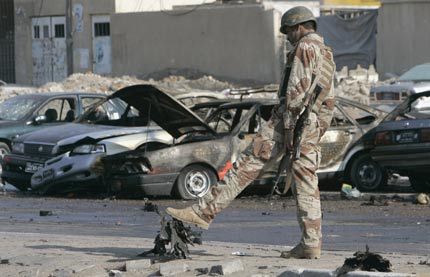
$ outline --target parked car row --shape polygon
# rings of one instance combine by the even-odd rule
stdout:
[[[87,109],[72,123],[59,125],[19,136],[13,141],[12,152],[5,155],[2,162],[3,167],[2,178],[20,189],[29,189],[41,193],[52,193],[82,190],[91,191],[109,191],[113,193],[137,193],[143,195],[176,195],[186,200],[203,196],[216,182],[223,178],[241,150],[249,144],[256,133],[267,127],[273,106],[278,104],[276,100],[264,98],[254,99],[229,99],[222,97],[214,101],[205,102],[188,107],[164,88],[148,85],[135,85],[120,90]],[[412,97],[406,107],[408,114],[401,110],[401,105],[387,116],[386,112],[342,98],[336,98],[334,115],[331,125],[321,140],[322,160],[318,174],[321,180],[331,179],[347,181],[363,190],[375,190],[384,185],[390,172],[406,172],[411,179],[415,178],[414,188],[421,190],[429,186],[420,179],[421,170],[410,171],[396,168],[397,163],[391,164],[387,162],[391,157],[379,156],[381,127],[397,118],[396,113],[412,121],[412,116],[422,119],[428,104],[415,105]],[[403,144],[415,143],[414,136],[426,144],[427,131],[418,130],[411,127],[414,131],[402,136],[413,136],[409,140],[401,139],[397,142]],[[253,185],[268,188],[276,171],[264,173]],[[420,107],[419,115],[410,110],[415,107]]]

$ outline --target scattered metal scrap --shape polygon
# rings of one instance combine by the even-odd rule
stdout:
[[[166,217],[159,214],[161,217],[161,229],[155,239],[154,243],[155,245],[153,249],[144,252],[138,255],[139,257],[160,256],[173,259],[186,259],[188,254],[189,254],[188,245],[200,244],[202,243],[201,236],[201,232],[196,231],[192,231],[190,227],[185,227],[182,222],[175,219],[166,220]],[[170,244],[170,248],[171,249],[167,250],[166,246]]]
[[[358,270],[366,271],[391,272],[391,264],[389,260],[383,258],[381,255],[370,252],[367,244],[366,247],[366,252],[358,251],[354,253],[355,258],[346,258],[344,264],[340,268],[336,269],[335,273],[337,277],[343,276],[347,273],[351,271]]]

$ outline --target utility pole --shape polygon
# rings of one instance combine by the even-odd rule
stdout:
[[[73,72],[73,45],[72,26],[72,15],[73,17],[72,10],[72,0],[66,0],[66,46],[67,66],[67,76],[69,76],[74,73]]]

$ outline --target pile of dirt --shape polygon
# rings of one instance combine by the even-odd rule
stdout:
[[[169,75],[162,77],[156,79],[148,76],[148,79],[140,79],[133,76],[111,77],[106,77],[91,73],[76,73],[61,82],[51,82],[39,87],[30,87],[11,89],[7,91],[2,91],[0,86],[0,102],[15,95],[38,92],[60,92],[77,91],[92,92],[110,94],[123,87],[138,84],[149,84],[160,85],[180,92],[201,91],[210,91],[219,92],[227,95],[234,91],[241,90],[245,84],[237,84],[224,81],[218,80],[212,76],[197,74],[188,76],[176,75]],[[347,79],[339,83],[335,90],[336,95],[355,100],[367,104],[369,95],[368,84],[351,79]],[[272,91],[274,86],[278,87],[275,85],[270,85]],[[249,85],[248,88],[257,86]],[[235,93],[232,93],[233,98]]]

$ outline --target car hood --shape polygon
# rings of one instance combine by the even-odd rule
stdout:
[[[371,87],[371,92],[395,92],[410,91],[416,93],[424,92],[425,91],[430,90],[430,82],[406,82],[402,81],[402,82],[399,81],[392,84],[383,85]]]
[[[137,109],[141,114],[148,115],[150,119],[155,122],[161,127],[169,133],[172,137],[177,138],[187,133],[199,131],[204,132],[209,132],[213,134],[217,133],[199,117],[179,101],[169,95],[169,89],[146,84],[144,85],[135,85],[126,87],[117,91],[107,98],[119,98]]]
[[[70,123],[62,125],[55,126],[32,132],[23,135],[14,140],[17,142],[44,143],[51,144],[63,144],[61,145],[71,144],[85,138],[89,138],[95,140],[100,140],[106,138],[127,135],[147,131],[148,127],[124,127],[77,123]],[[160,128],[156,127],[154,128],[158,129]]]

